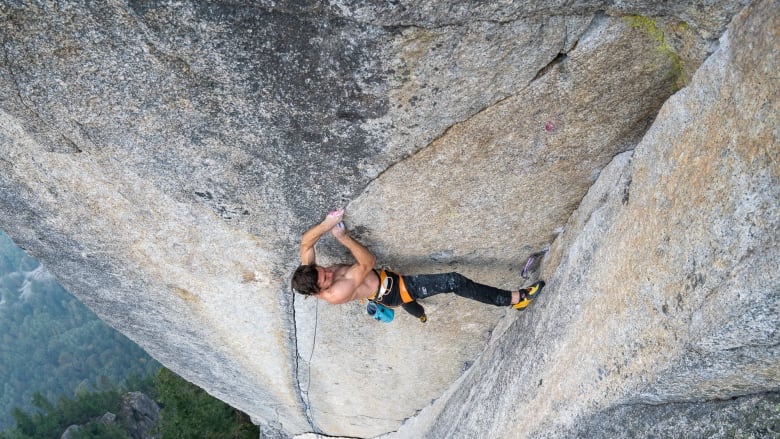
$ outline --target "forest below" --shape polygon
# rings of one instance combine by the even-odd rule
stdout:
[[[126,419],[111,423],[96,421],[103,415],[120,411],[120,401],[127,392],[142,392],[160,406],[160,421],[152,430],[160,438],[192,437],[253,438],[260,434],[247,416],[164,368],[133,342],[103,322],[79,301],[58,284],[56,280],[41,264],[18,248],[4,232],[0,231],[0,332],[2,339],[0,346],[0,380],[3,384],[0,398],[0,439],[58,438],[70,425],[82,426],[71,438],[129,438]]]
[[[236,439],[255,439],[261,434],[259,428],[252,423],[248,415],[233,408],[165,368],[161,368],[155,375],[139,380],[132,377],[121,386],[116,386],[100,391],[81,391],[73,398],[62,397],[56,402],[47,400],[38,392],[31,398],[35,409],[28,411],[12,409],[15,426],[0,432],[0,439],[116,439],[149,438],[170,439],[193,438]],[[127,402],[134,399],[141,402],[136,405]]]
[[[13,425],[12,411],[15,406],[27,411],[33,409],[32,398],[37,391],[47,401],[56,401],[61,397],[71,398],[81,392],[105,390],[124,383],[128,377],[142,378],[155,374],[161,366],[133,342],[104,323],[79,301],[60,286],[52,275],[34,259],[18,248],[6,234],[0,231],[0,362],[0,430]]]

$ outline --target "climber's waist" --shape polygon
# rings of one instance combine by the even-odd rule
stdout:
[[[398,306],[404,303],[414,302],[414,300],[406,288],[403,278],[401,275],[385,269],[378,270],[374,269],[379,279],[379,286],[376,293],[368,299],[375,302],[380,303],[386,306]]]

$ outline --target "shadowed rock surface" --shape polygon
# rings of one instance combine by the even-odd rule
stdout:
[[[689,85],[668,100],[636,149],[616,156],[587,193],[546,256],[541,276],[549,281],[546,293],[494,343],[490,345],[451,393],[398,431],[403,437],[488,437],[670,437],[735,437],[738,430],[746,437],[772,437],[777,435],[780,419],[776,404],[780,366],[778,319],[780,308],[780,282],[774,268],[780,261],[778,199],[778,124],[780,88],[777,78],[777,37],[780,21],[775,2],[757,2],[738,17],[721,40],[720,48],[701,67]],[[534,413],[519,422],[494,422],[506,413]],[[686,415],[669,416],[675,406],[691,416],[691,429],[679,429]],[[757,404],[716,402],[746,395]],[[712,420],[723,424],[707,426],[706,410],[713,409]]]
[[[521,2],[400,2],[389,9],[385,2],[124,2],[90,4],[9,2],[0,5],[0,226],[103,319],[136,341],[166,366],[254,418],[268,437],[306,432],[369,438],[396,430],[399,437],[561,437],[600,430],[597,422],[575,429],[582,417],[651,404],[694,404],[778,390],[777,166],[777,0],[751,3],[722,37],[728,23],[748,2]],[[425,301],[428,324],[400,314],[390,326],[371,321],[359,303],[338,307],[292,297],[288,285],[300,234],[331,208],[346,205],[349,231],[377,254],[379,261],[407,273],[459,270],[475,280],[507,288],[520,287],[519,268],[529,253],[549,248],[539,276],[549,281],[544,297],[522,314],[442,295]],[[322,263],[344,259],[344,251],[326,236],[317,250]],[[536,413],[529,423],[504,422],[520,409]]]

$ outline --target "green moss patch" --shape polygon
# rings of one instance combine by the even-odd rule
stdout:
[[[671,67],[669,73],[674,85],[676,91],[687,85],[690,79],[684,69],[682,59],[676,51],[668,42],[664,31],[654,19],[645,16],[633,15],[622,18],[632,27],[638,29],[650,36],[659,44],[655,48],[662,53],[671,61]],[[687,23],[682,22],[678,26],[687,27]]]

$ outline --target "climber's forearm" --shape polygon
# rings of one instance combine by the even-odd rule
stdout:
[[[355,259],[358,265],[360,265],[369,270],[375,266],[376,260],[375,256],[364,246],[360,243],[345,233],[342,232],[338,234],[334,233],[338,241],[348,249]]]
[[[344,213],[343,208],[329,213],[322,222],[310,228],[302,235],[300,249],[301,264],[305,265],[316,263],[316,257],[314,247],[321,237],[341,221]]]
[[[321,223],[314,226],[308,230],[302,235],[301,240],[300,248],[301,264],[314,264],[316,261],[316,257],[314,249],[315,245],[322,236],[330,230]]]

